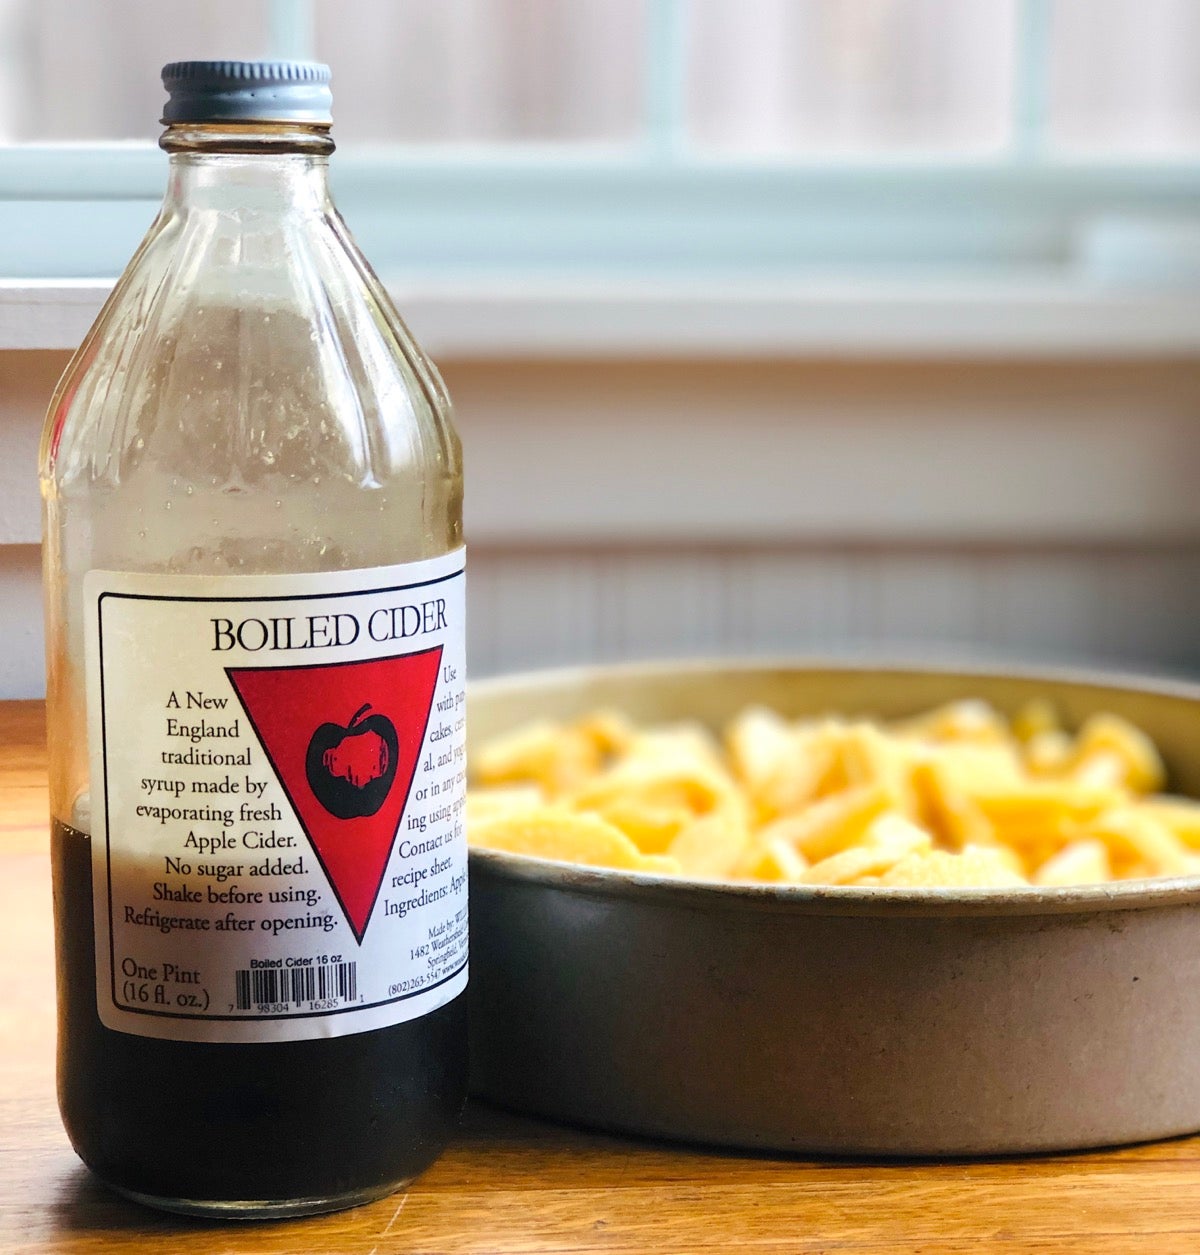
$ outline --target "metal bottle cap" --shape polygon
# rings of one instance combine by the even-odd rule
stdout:
[[[331,75],[328,65],[299,61],[254,61],[214,60],[172,62],[163,67],[162,79],[169,96],[162,118],[162,123],[242,121],[331,124],[332,95],[329,86]]]

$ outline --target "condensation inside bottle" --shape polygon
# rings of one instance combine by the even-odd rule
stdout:
[[[43,459],[48,547],[48,714],[52,727],[52,811],[68,823],[85,812],[88,774],[84,710],[82,576],[90,569],[197,574],[248,574],[344,570],[433,557],[461,545],[461,455],[445,391],[432,365],[404,329],[328,199],[325,156],[290,152],[229,153],[200,150],[173,154],[168,195],[159,218],[61,385],[48,426]],[[190,144],[204,144],[204,128],[189,128]]]

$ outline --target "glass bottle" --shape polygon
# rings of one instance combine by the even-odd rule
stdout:
[[[109,1185],[148,1204],[197,1214],[287,1215],[341,1208],[394,1190],[431,1162],[447,1141],[465,1098],[466,860],[462,821],[463,584],[461,454],[445,389],[351,239],[329,196],[329,69],[306,62],[180,62],[164,68],[169,184],[161,211],[57,387],[42,440],[51,809],[58,974],[60,1110],[77,1153]]]

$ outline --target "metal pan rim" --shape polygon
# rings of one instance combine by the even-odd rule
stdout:
[[[1023,886],[1010,889],[924,888],[780,885],[719,881],[697,881],[679,877],[583,866],[473,847],[469,860],[474,874],[598,898],[660,904],[678,909],[791,914],[797,916],[915,917],[941,919],[969,916],[1037,916],[1148,910],[1200,903],[1200,874],[1057,888]],[[487,697],[566,689],[598,678],[631,680],[695,675],[698,680],[719,671],[725,674],[808,671],[850,675],[922,676],[1071,685],[1162,696],[1200,704],[1200,684],[1169,677],[1041,665],[1004,666],[897,659],[768,656],[749,658],[700,658],[558,668],[523,672],[471,682],[470,697]]]

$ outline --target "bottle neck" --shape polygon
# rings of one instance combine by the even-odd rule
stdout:
[[[160,146],[170,155],[170,171],[164,208],[179,211],[214,208],[227,212],[234,206],[260,210],[323,211],[329,207],[328,156],[335,149],[328,126],[266,123],[206,124],[172,124],[160,139]]]

